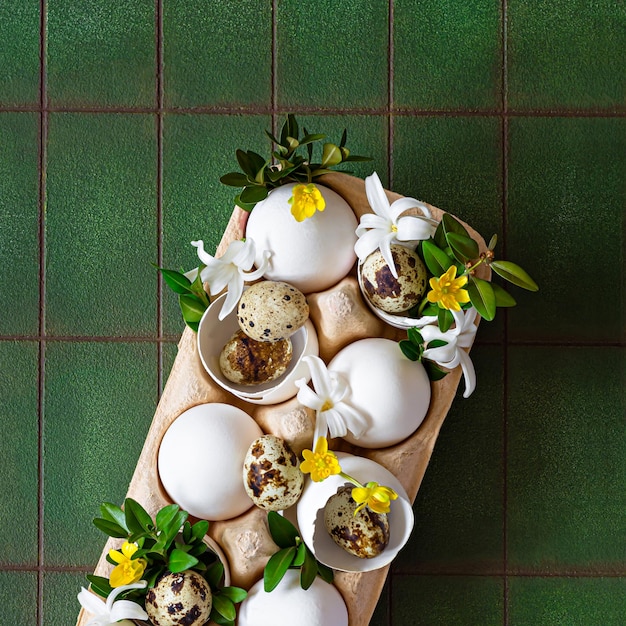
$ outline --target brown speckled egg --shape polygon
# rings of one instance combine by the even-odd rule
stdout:
[[[285,339],[273,342],[260,342],[250,338],[239,329],[231,338],[224,347],[220,355],[219,364],[223,375],[231,382],[244,385],[257,385],[277,379],[285,372],[292,358],[293,350],[291,340]]]
[[[406,312],[420,302],[427,286],[427,271],[423,262],[413,250],[396,244],[391,246],[392,255],[398,275],[397,279],[393,276],[379,249],[366,258],[361,268],[361,277],[366,297],[376,307],[392,314]]]
[[[338,489],[336,494],[329,499],[324,508],[324,520],[326,528],[333,540],[346,551],[360,558],[372,558],[381,553],[388,544],[390,533],[387,515],[374,512],[365,507],[355,514],[358,505],[351,497],[352,487],[346,485]]]
[[[208,582],[199,573],[189,570],[177,574],[171,573],[162,576],[155,586],[147,592],[145,603],[145,608],[151,622],[155,626],[202,626],[208,621],[212,605],[212,595]]]
[[[240,328],[250,337],[258,341],[272,342],[287,338],[304,325],[309,315],[309,308],[305,297],[299,290],[285,282],[269,281],[263,281],[253,285],[244,292],[239,301],[237,312],[237,316]]]
[[[304,482],[302,473],[299,468],[298,458],[285,441],[273,435],[264,435],[252,443],[245,458],[243,469],[243,480],[246,491],[255,504],[262,509],[277,511],[286,509],[293,505],[299,498],[302,492]]]

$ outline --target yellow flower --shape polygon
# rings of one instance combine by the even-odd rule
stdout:
[[[366,506],[376,513],[389,513],[390,509],[390,501],[395,500],[398,496],[394,490],[386,486],[382,486],[375,482],[368,482],[365,487],[356,487],[352,490],[351,495],[354,501],[359,505],[355,511],[355,515]]]
[[[109,583],[114,588],[135,583],[141,579],[147,565],[147,561],[142,558],[132,559],[132,557],[138,549],[137,544],[125,541],[121,547],[121,551],[115,550],[110,550],[108,554],[111,559],[117,564],[111,573]]]
[[[301,462],[300,468],[303,473],[310,473],[311,479],[315,482],[320,482],[332,475],[339,474],[341,469],[336,455],[328,450],[328,443],[326,437],[319,437],[316,444],[314,451],[304,449],[302,453],[305,460]]]
[[[462,288],[467,282],[467,276],[461,276],[456,279],[456,266],[452,265],[445,273],[438,278],[434,277],[430,279],[429,283],[432,290],[426,295],[429,302],[438,304],[440,308],[457,311],[461,309],[461,304],[469,302],[470,298],[468,292]]]
[[[291,213],[299,223],[314,215],[316,211],[324,211],[325,207],[325,201],[320,191],[312,182],[308,184],[299,184],[294,186],[292,190],[292,195],[288,202],[291,204]]]

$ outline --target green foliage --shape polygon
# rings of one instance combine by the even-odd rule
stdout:
[[[329,568],[316,560],[314,556],[299,535],[297,530],[286,518],[271,510],[268,514],[268,525],[273,541],[279,546],[279,550],[271,556],[264,570],[264,590],[269,593],[279,584],[288,569],[300,569],[300,586],[306,590],[311,586],[318,575],[327,582],[333,582],[333,571]]]
[[[322,143],[319,158],[315,160],[315,148],[325,139],[327,135],[309,133],[305,127],[301,138],[299,124],[294,115],[289,114],[281,130],[279,139],[267,130],[266,133],[272,144],[271,156],[267,159],[252,151],[236,150],[236,158],[241,171],[227,173],[219,179],[224,185],[241,188],[241,192],[235,197],[235,204],[247,211],[252,210],[257,203],[265,199],[271,190],[284,184],[292,182],[301,183],[310,183],[320,176],[330,172],[332,168],[342,163],[368,161],[372,158],[354,155],[346,148],[347,133],[344,129],[339,145],[327,142]]]

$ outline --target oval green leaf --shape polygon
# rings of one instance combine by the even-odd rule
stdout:
[[[494,293],[490,282],[477,278],[474,276],[470,276],[467,288],[470,298],[472,304],[486,321],[490,321],[494,319],[496,311],[496,302]]]
[[[149,532],[153,529],[153,523],[150,516],[138,502],[131,498],[126,498],[124,505],[125,518],[128,527],[131,532],[135,533],[139,530]]]
[[[492,261],[489,266],[501,277],[515,285],[530,291],[538,291],[539,288],[535,281],[531,278],[525,270],[515,263],[508,261]]]
[[[247,185],[250,179],[244,174],[237,172],[231,172],[220,177],[220,182],[228,186],[237,187],[243,187]]]
[[[268,514],[268,524],[271,536],[275,543],[281,548],[287,548],[295,545],[296,539],[299,535],[297,530],[294,525],[281,515],[275,511],[270,511]]]
[[[429,271],[432,275],[437,277],[442,275],[454,263],[452,259],[431,240],[424,240],[422,243],[422,251],[425,263]]]
[[[207,307],[197,296],[189,294],[179,295],[179,302],[183,318],[186,323],[190,323],[199,322],[203,315]]]
[[[499,285],[495,283],[491,283],[492,288],[496,299],[496,307],[512,307],[516,305],[515,299],[504,289]]]
[[[409,340],[400,340],[399,345],[400,349],[406,358],[412,361],[419,361],[421,356],[421,349]]]
[[[265,592],[271,592],[279,583],[282,579],[284,575],[291,565],[296,555],[296,546],[290,546],[290,547],[282,549],[272,555],[266,565],[264,571],[264,588]]]
[[[180,509],[179,505],[173,504],[161,508],[157,514],[155,519],[156,525],[159,529],[163,529],[169,525],[175,517]]]
[[[213,594],[213,606],[218,613],[219,613],[227,620],[233,621],[236,617],[236,611],[233,602],[229,598],[225,596],[221,594]]]
[[[129,530],[122,527],[118,524],[109,520],[98,518],[93,519],[93,523],[97,528],[108,536],[116,538],[127,538],[129,534]]]
[[[326,168],[331,167],[338,164],[342,162],[342,156],[341,151],[338,146],[330,143],[325,143],[323,147],[322,160],[321,164],[322,168]]]
[[[247,591],[241,588],[233,586],[227,586],[220,589],[220,595],[224,596],[230,599],[235,604],[242,602],[247,596]]]
[[[477,258],[479,254],[478,244],[468,236],[453,232],[447,234],[447,240],[451,248],[454,255],[460,262],[465,263]]]
[[[199,562],[197,558],[178,548],[174,548],[170,554],[168,565],[169,570],[173,573],[179,573],[187,569],[193,568]]]
[[[259,202],[265,199],[268,194],[268,190],[265,186],[261,185],[249,185],[244,188],[239,196],[239,198],[243,203],[248,204],[254,204]]]
[[[100,506],[100,510],[102,518],[111,522],[113,522],[120,526],[121,528],[125,528],[125,515],[123,510],[118,506],[112,503],[107,502],[103,502]]]
[[[316,578],[318,570],[318,565],[316,559],[308,549],[305,549],[305,553],[304,562],[301,568],[300,575],[300,585],[302,589],[306,590],[310,588]]]

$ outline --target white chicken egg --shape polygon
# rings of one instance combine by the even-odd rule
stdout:
[[[272,190],[266,199],[258,203],[251,212],[246,226],[246,237],[254,240],[257,253],[256,263],[258,268],[262,261],[262,255],[265,250],[271,251],[270,266],[264,276],[268,279],[290,283],[306,294],[327,289],[346,276],[356,261],[354,246],[356,239],[357,220],[350,206],[339,194],[324,186],[316,184],[326,203],[325,211],[318,211],[311,217],[299,222],[292,216],[289,201],[295,183],[289,183]]]
[[[348,612],[343,598],[335,586],[317,577],[308,590],[303,590],[300,585],[298,570],[290,569],[272,592],[265,592],[262,579],[252,586],[247,597],[240,605],[238,619],[238,626],[275,626],[280,623],[293,623],[299,626],[348,626]]]
[[[364,433],[357,439],[349,432],[344,438],[351,443],[368,448],[380,448],[393,445],[405,439],[417,429],[425,417],[429,407],[431,392],[430,381],[423,365],[404,356],[397,342],[382,338],[367,338],[355,342],[345,347],[333,358],[328,367],[330,371],[340,374],[348,384],[350,392],[344,400],[364,417],[368,424]]]
[[[242,484],[241,470],[249,445],[264,433],[250,416],[241,409],[223,403],[209,403],[192,407],[181,414],[170,426],[164,434],[158,453],[158,472],[163,486],[172,500],[195,517],[208,520],[223,520],[235,517],[249,509],[252,504]]]

